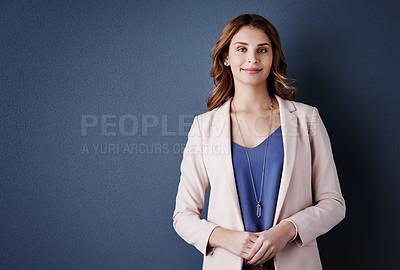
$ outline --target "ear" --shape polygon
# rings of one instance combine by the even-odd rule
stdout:
[[[224,65],[229,66],[229,56],[227,52],[224,52],[223,55],[223,59]]]

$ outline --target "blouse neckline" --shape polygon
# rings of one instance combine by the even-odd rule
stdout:
[[[278,128],[267,137],[260,143],[257,146],[253,147],[246,147],[248,149],[253,149],[257,148],[263,144],[267,139],[268,138],[270,137],[275,133],[282,127],[280,125]],[[232,143],[237,145],[238,146],[242,148],[243,148],[245,147],[241,145],[237,143],[232,140]]]

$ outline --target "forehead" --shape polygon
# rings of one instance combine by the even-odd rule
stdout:
[[[233,37],[231,43],[232,44],[239,41],[241,42],[245,42],[249,44],[258,44],[267,42],[267,43],[271,44],[270,40],[266,33],[262,30],[258,28],[249,26],[244,26],[239,29],[239,30]]]

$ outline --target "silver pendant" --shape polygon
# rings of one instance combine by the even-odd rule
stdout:
[[[261,211],[262,207],[260,203],[258,203],[256,207],[257,207],[257,217],[260,218],[261,216]]]

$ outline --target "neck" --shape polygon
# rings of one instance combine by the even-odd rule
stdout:
[[[268,110],[270,107],[270,103],[271,99],[268,93],[266,84],[264,83],[263,85],[255,86],[244,85],[240,85],[240,87],[235,86],[235,93],[233,99],[234,104],[237,111],[241,111],[252,112],[262,110]]]

